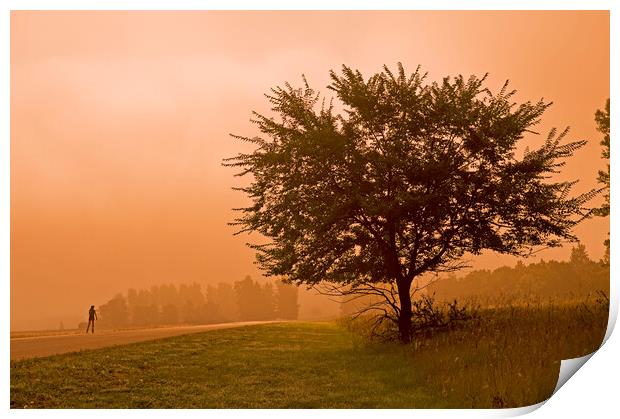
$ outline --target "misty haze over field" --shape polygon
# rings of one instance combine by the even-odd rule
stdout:
[[[448,74],[489,74],[488,84],[498,90],[507,77],[518,91],[515,101],[554,101],[537,129],[544,134],[552,127],[571,126],[570,138],[590,140],[562,169],[560,180],[579,179],[574,191],[583,192],[597,186],[597,171],[603,164],[593,113],[602,106],[609,95],[609,18],[605,13],[537,12],[398,12],[275,12],[67,13],[13,12],[11,26],[11,330],[45,329],[72,328],[85,319],[89,305],[101,306],[120,292],[165,284],[200,284],[203,288],[223,282],[231,284],[249,275],[262,284],[268,281],[254,264],[254,251],[246,247],[247,235],[232,236],[235,228],[227,225],[235,216],[231,208],[247,204],[244,196],[230,189],[241,181],[220,165],[223,158],[253,148],[230,139],[229,132],[255,135],[248,121],[251,109],[269,115],[269,107],[262,94],[285,81],[299,86],[303,72],[313,86],[328,96],[329,71],[345,63],[372,75],[383,64],[401,62],[412,71],[420,63],[432,82]],[[595,262],[603,256],[609,218],[596,217],[576,226],[575,233]],[[299,296],[300,318],[320,318],[339,314],[339,306],[324,299],[322,304],[301,287]],[[517,258],[486,252],[472,261],[474,269],[494,269],[505,265],[516,266]],[[525,263],[570,259],[571,245],[538,253]],[[540,146],[546,135],[526,137],[522,146]],[[343,21],[349,27],[364,31],[343,30]]]

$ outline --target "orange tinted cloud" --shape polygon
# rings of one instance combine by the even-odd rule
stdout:
[[[604,11],[466,12],[42,12],[12,12],[11,31],[11,328],[56,327],[59,320],[73,321],[91,304],[100,305],[118,291],[165,282],[212,282],[238,280],[247,274],[259,276],[244,237],[231,235],[234,229],[225,224],[234,217],[230,208],[244,205],[244,196],[229,189],[240,181],[219,162],[248,146],[232,141],[227,133],[254,134],[249,111],[269,112],[263,92],[285,81],[299,83],[302,72],[313,86],[327,94],[328,71],[346,63],[369,74],[399,61],[412,70],[420,63],[433,81],[449,74],[490,74],[489,85],[498,89],[507,77],[519,92],[517,100],[554,100],[539,129],[571,125],[571,138],[588,138],[590,142],[565,169],[563,177],[581,180],[577,192],[596,186],[596,170],[603,165],[592,113],[609,97],[609,13]],[[575,230],[594,258],[601,257],[609,220],[595,218]],[[486,254],[476,265],[494,267],[515,260]],[[540,253],[543,258],[567,258],[567,248]],[[526,139],[532,144],[542,141],[541,136]]]

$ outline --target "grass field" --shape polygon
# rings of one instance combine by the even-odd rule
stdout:
[[[430,408],[453,407],[514,407],[537,403],[549,397],[556,384],[561,359],[582,356],[595,350],[601,343],[606,327],[607,311],[596,304],[578,306],[513,308],[483,311],[479,318],[457,329],[417,338],[411,346],[368,342],[338,323],[288,323],[253,326],[188,335],[155,341],[29,360],[11,362],[11,407],[138,408]]]

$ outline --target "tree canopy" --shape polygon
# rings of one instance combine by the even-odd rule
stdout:
[[[599,144],[603,147],[602,158],[609,160],[610,158],[610,100],[607,99],[605,107],[603,110],[597,110],[595,114],[595,121],[597,126],[597,130],[604,135]],[[597,215],[604,216],[608,216],[610,213],[610,198],[609,194],[610,184],[610,165],[608,161],[606,171],[599,170],[598,175],[598,181],[604,186],[606,193],[604,197],[605,201],[601,207],[596,210]]]
[[[550,104],[543,101],[514,104],[507,82],[497,94],[485,87],[486,77],[446,77],[440,82],[429,83],[420,68],[408,75],[400,63],[395,74],[385,65],[382,71],[368,78],[344,65],[340,74],[332,71],[329,89],[335,93],[337,101],[325,99],[306,82],[298,89],[287,83],[266,95],[277,118],[254,113],[253,121],[261,132],[261,137],[232,136],[255,145],[255,150],[226,159],[224,165],[240,168],[239,176],[252,175],[250,185],[238,188],[249,196],[251,203],[233,223],[241,232],[259,232],[267,242],[249,244],[257,253],[257,263],[270,275],[285,276],[291,283],[312,285],[326,282],[358,291],[373,289],[385,296],[399,325],[401,339],[408,342],[411,322],[411,285],[415,278],[427,272],[444,272],[461,268],[464,253],[477,254],[486,249],[514,255],[527,255],[540,246],[558,246],[563,241],[576,240],[570,228],[592,212],[585,204],[597,191],[571,196],[573,182],[552,180],[569,157],[587,142],[565,140],[569,132],[552,130],[540,147],[517,156],[518,141],[533,130]]]
[[[597,110],[595,114],[595,121],[597,126],[597,130],[603,134],[603,137],[599,144],[603,146],[602,158],[607,159],[606,171],[602,170],[598,170],[598,182],[603,185],[603,190],[605,191],[603,204],[599,208],[595,209],[595,214],[602,217],[610,216],[610,166],[609,162],[610,156],[610,100],[607,99],[605,108],[602,110]],[[608,237],[604,242],[606,249],[605,255],[602,260],[604,264],[609,264],[610,252],[610,240]]]

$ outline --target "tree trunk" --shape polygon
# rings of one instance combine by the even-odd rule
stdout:
[[[411,343],[412,308],[410,290],[410,283],[398,283],[398,289],[400,304],[400,312],[398,321],[400,342],[405,343]]]

